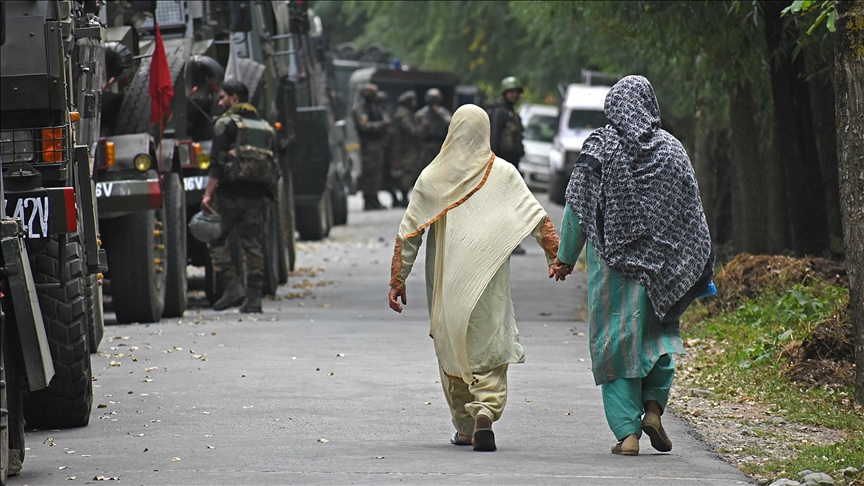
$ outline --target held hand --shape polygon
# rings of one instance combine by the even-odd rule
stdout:
[[[397,298],[401,297],[401,303],[407,305],[407,300],[406,291],[404,287],[400,289],[391,288],[389,294],[389,304],[390,308],[398,313],[402,313],[402,306],[397,300]]]
[[[205,195],[202,200],[201,205],[201,211],[205,214],[212,214],[213,212],[211,205],[212,196],[208,195],[205,194]]]
[[[572,274],[574,266],[562,262],[556,257],[550,266],[550,273],[549,278],[555,277],[556,281],[564,281],[566,278],[566,276]]]

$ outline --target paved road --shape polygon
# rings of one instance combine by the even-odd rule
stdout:
[[[394,210],[366,213],[359,211],[360,200],[351,198],[350,226],[335,229],[328,241],[301,245],[297,265],[308,270],[280,289],[280,299],[264,302],[265,313],[251,317],[233,311],[189,310],[185,318],[151,324],[110,326],[93,364],[95,399],[90,426],[81,429],[28,432],[25,470],[9,484],[51,485],[106,484],[93,478],[118,479],[117,484],[476,484],[658,485],[728,485],[749,483],[744,475],[715,456],[688,434],[683,423],[669,416],[664,423],[676,446],[671,454],[653,453],[645,437],[640,457],[615,457],[608,452],[614,440],[605,423],[599,389],[593,385],[586,339],[587,323],[575,321],[586,298],[584,275],[556,284],[547,278],[541,248],[526,240],[527,255],[512,258],[512,292],[527,363],[511,367],[509,403],[502,419],[495,424],[498,452],[479,453],[447,443],[453,429],[440,385],[428,323],[421,263],[408,281],[408,308],[401,316],[389,310],[386,303],[390,256],[401,212]],[[541,198],[554,220],[560,221],[561,209]]]

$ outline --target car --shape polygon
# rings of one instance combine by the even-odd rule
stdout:
[[[527,185],[532,189],[546,191],[549,178],[549,155],[554,137],[558,130],[559,119],[558,121],[559,110],[557,106],[524,103],[520,108],[519,113],[524,128],[523,143],[525,154],[520,160],[519,169]]]
[[[561,205],[565,205],[565,194],[574,165],[581,152],[582,144],[592,131],[608,123],[604,113],[604,104],[606,96],[611,87],[580,84],[571,84],[567,88],[562,104],[558,132],[553,141],[552,148],[549,154],[549,173],[548,194],[551,201]]]

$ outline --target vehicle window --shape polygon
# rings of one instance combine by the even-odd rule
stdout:
[[[598,128],[607,124],[608,122],[603,111],[597,110],[572,110],[569,115],[568,124],[568,129],[587,129],[592,130]]]
[[[529,118],[525,127],[524,139],[543,142],[552,142],[557,130],[558,122],[558,118],[553,116],[548,116],[534,115]]]

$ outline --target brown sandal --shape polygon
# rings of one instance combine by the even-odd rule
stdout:
[[[639,441],[636,435],[630,435],[620,441],[611,448],[611,452],[614,454],[634,456],[639,454]]]

